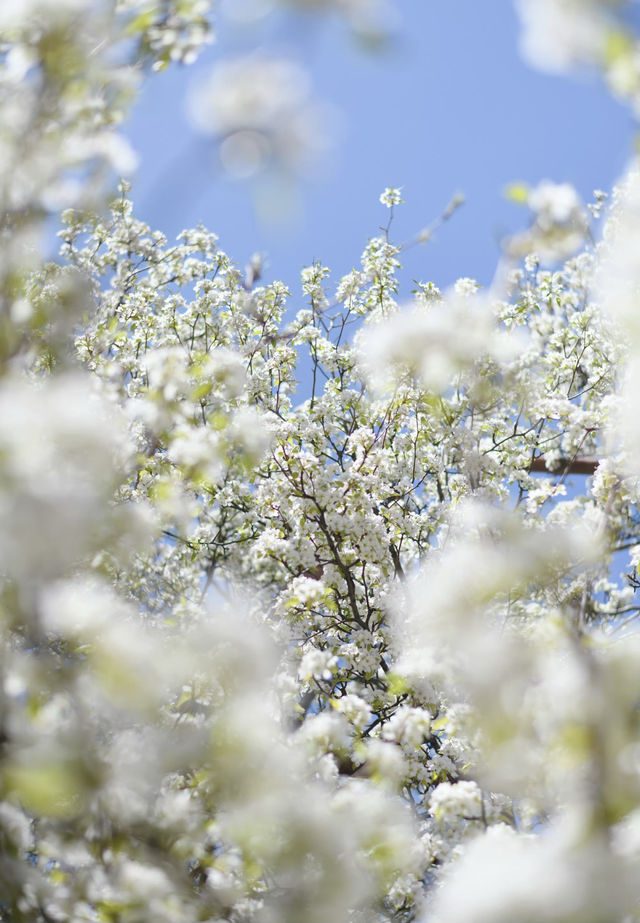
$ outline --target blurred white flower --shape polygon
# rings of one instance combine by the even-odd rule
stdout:
[[[253,465],[257,465],[268,448],[271,442],[271,434],[265,418],[253,407],[240,407],[231,417],[230,423],[227,431],[229,440],[235,449],[240,452],[247,461]]]
[[[38,606],[43,628],[47,632],[67,638],[85,640],[94,637],[101,630],[117,621],[131,616],[132,611],[113,591],[111,587],[98,581],[66,580],[47,585],[41,593]]]
[[[338,752],[348,749],[350,740],[350,731],[348,723],[344,716],[335,712],[323,712],[307,718],[298,733],[300,739],[304,741],[313,753],[319,754],[327,751]]]
[[[600,0],[517,0],[516,5],[522,24],[521,46],[524,57],[532,64],[542,70],[562,74],[577,65],[601,64],[607,35],[612,25],[609,4]]]
[[[565,224],[583,214],[582,202],[574,187],[568,183],[557,184],[545,179],[529,192],[529,206],[536,214],[537,220],[543,229],[549,229],[557,224]]]
[[[372,717],[372,712],[370,707],[367,702],[360,697],[354,694],[347,694],[334,701],[334,705],[335,709],[345,716],[357,729],[362,730],[368,725]]]
[[[640,171],[634,163],[620,180],[612,194],[611,206],[603,232],[603,242],[600,248],[600,261],[596,276],[596,288],[599,301],[613,320],[622,327],[625,336],[634,350],[640,352],[640,264],[638,260],[640,249]]]
[[[328,109],[312,100],[308,74],[292,60],[256,55],[251,55],[218,64],[207,80],[194,88],[190,96],[189,111],[194,124],[202,133],[216,135],[221,141],[220,155],[223,166],[232,175],[242,178],[254,176],[269,168],[280,169],[297,173],[309,169],[326,150],[331,136],[331,117]]]
[[[188,472],[212,482],[215,482],[223,470],[224,451],[218,434],[207,427],[183,425],[173,433],[168,452],[168,456],[174,464],[181,466]]]
[[[304,654],[298,672],[299,677],[304,680],[316,679],[323,680],[330,680],[337,665],[337,658],[329,651],[324,651],[314,648]]]
[[[36,21],[40,17],[46,17],[51,21],[64,18],[79,13],[87,8],[87,0],[3,0],[0,9],[0,27],[16,29],[22,28],[27,24]]]
[[[454,784],[447,782],[440,783],[432,792],[429,800],[430,808],[436,818],[445,822],[457,821],[461,818],[472,819],[482,819],[482,793],[477,783],[473,781],[459,781]]]
[[[595,840],[579,848],[568,842],[565,831],[555,830],[544,836],[526,836],[505,825],[497,825],[475,838],[465,850],[461,858],[453,863],[434,902],[432,917],[440,923],[529,923],[533,921],[564,921],[580,919],[586,923],[596,923],[601,919],[619,918],[630,912],[637,897],[638,887],[633,885],[634,873],[609,852],[603,842]]]
[[[574,187],[568,183],[556,183],[544,179],[535,187],[529,190],[524,187],[527,202],[534,215],[533,225],[527,230],[514,236],[509,243],[509,250],[515,257],[530,256],[534,252],[536,261],[549,262],[554,263],[569,257],[582,245],[589,231],[588,213],[580,197]]]
[[[395,713],[383,728],[383,736],[384,740],[396,742],[415,749],[423,744],[430,731],[431,721],[430,715],[423,709],[402,705]]]
[[[364,748],[365,759],[371,775],[379,777],[382,783],[388,787],[392,788],[399,784],[406,771],[404,759],[400,748],[390,742],[383,741],[377,738],[370,737],[365,741]]]
[[[76,373],[48,381],[45,388],[21,378],[6,377],[0,388],[0,417],[3,423],[0,433],[0,558],[4,574],[43,579],[59,575],[108,535],[111,521],[108,509],[114,487],[132,458],[124,423],[117,410],[91,393],[90,381]]]
[[[31,821],[21,809],[5,801],[0,803],[0,845],[6,836],[20,852],[24,852],[32,846],[34,838]],[[0,846],[5,851],[5,846]]]
[[[167,896],[172,892],[173,887],[169,878],[158,866],[144,864],[140,862],[126,859],[120,868],[119,883],[129,897],[146,904],[151,898]]]
[[[621,340],[627,348],[626,360],[621,366],[622,388],[611,408],[610,437],[613,443],[621,439],[621,447],[624,452],[624,467],[628,472],[636,475],[640,473],[640,429],[637,403],[640,384],[640,264],[638,257],[640,250],[640,170],[633,164],[614,190],[600,248],[600,257],[594,285],[598,300],[621,335]]]
[[[502,362],[515,352],[515,340],[497,326],[489,298],[475,295],[466,283],[462,288],[426,305],[408,307],[384,321],[371,324],[362,331],[357,343],[362,364],[373,384],[382,389],[393,385],[398,376],[408,371],[415,375],[424,387],[440,390],[446,388],[456,374],[470,370],[479,359],[490,357]]]

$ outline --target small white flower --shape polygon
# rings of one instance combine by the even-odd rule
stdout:
[[[430,799],[430,808],[436,818],[443,821],[454,822],[461,818],[472,819],[480,819],[482,810],[482,793],[477,783],[470,781],[461,781],[454,784],[448,782],[440,783],[432,793]]]
[[[408,706],[401,706],[385,726],[383,733],[384,739],[401,743],[413,748],[419,747],[424,741],[429,732],[431,724],[430,715],[422,709]]]
[[[334,704],[335,709],[344,715],[354,726],[360,730],[364,729],[368,725],[371,720],[372,714],[370,706],[360,697],[354,694],[349,694],[336,700]]]
[[[379,197],[379,201],[388,208],[401,203],[404,201],[401,196],[401,189],[393,187],[387,187]]]
[[[301,662],[298,673],[299,677],[304,680],[316,679],[323,680],[330,680],[337,663],[337,658],[328,651],[323,651],[316,649],[312,649],[305,654]]]
[[[473,279],[464,277],[458,279],[454,285],[454,293],[462,298],[469,297],[476,293],[480,287],[479,283]]]

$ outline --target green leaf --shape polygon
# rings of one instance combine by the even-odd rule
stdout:
[[[398,696],[407,693],[410,687],[406,678],[398,674],[390,673],[387,676],[388,687],[391,694]]]
[[[612,30],[607,36],[605,41],[604,52],[605,60],[608,65],[614,64],[622,59],[631,55],[634,48],[634,44],[630,35],[626,32],[622,30]]]
[[[504,197],[515,204],[522,205],[528,204],[530,192],[530,188],[529,185],[523,182],[515,182],[506,186],[503,192]]]
[[[147,9],[131,20],[127,25],[124,31],[125,36],[132,36],[145,31],[154,23],[154,13],[153,9]]]
[[[78,793],[82,786],[78,771],[71,762],[61,762],[38,766],[13,766],[5,772],[3,788],[14,792],[27,809],[44,816],[63,818],[74,816],[80,807]]]

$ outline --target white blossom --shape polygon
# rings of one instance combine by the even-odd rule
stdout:
[[[379,197],[379,201],[388,208],[390,208],[402,202],[401,193],[401,189],[391,187],[387,187]]]
[[[7,229],[0,254],[0,776],[1,914],[9,919],[182,923],[220,918],[258,923],[345,923],[362,919],[513,922],[631,920],[637,912],[638,806],[640,799],[638,470],[638,181],[634,165],[614,193],[601,241],[572,185],[547,181],[519,192],[533,216],[505,254],[511,264],[486,291],[465,275],[444,296],[435,281],[420,281],[407,297],[391,224],[369,240],[356,267],[330,284],[330,269],[318,260],[302,269],[299,291],[266,278],[261,259],[239,268],[205,227],[184,230],[175,242],[138,219],[125,184],[107,205],[110,173],[135,166],[120,125],[142,75],[192,57],[212,37],[208,0],[64,0],[3,4],[0,88],[0,199]],[[221,162],[238,177],[306,170],[324,141],[326,114],[314,101],[302,67],[264,51],[220,63],[191,99],[197,124],[218,139]],[[638,46],[624,3],[521,0],[528,54],[546,68],[599,67],[613,92],[639,105]],[[391,21],[382,0],[286,0],[309,13],[339,12],[358,34],[379,39]],[[62,208],[61,261],[45,259],[41,231]],[[401,202],[402,188],[387,187],[379,200],[388,209]],[[590,213],[597,220],[605,195],[596,191]]]
[[[250,177],[272,166],[295,170],[306,169],[327,144],[330,120],[327,111],[311,100],[309,80],[306,71],[289,59],[252,55],[219,64],[206,81],[193,90],[190,105],[191,118],[201,132],[217,135],[221,140],[220,155],[224,168],[237,177]]]
[[[447,782],[440,783],[433,791],[430,798],[430,807],[436,819],[446,822],[450,822],[460,818],[473,819],[480,819],[482,815],[482,794],[476,782],[460,781],[454,784]]]

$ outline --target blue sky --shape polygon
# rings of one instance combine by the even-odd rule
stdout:
[[[455,192],[465,193],[466,204],[430,243],[406,253],[404,277],[446,286],[460,276],[473,276],[486,285],[491,279],[499,254],[499,239],[526,220],[526,213],[505,201],[501,192],[509,181],[570,180],[587,198],[595,187],[608,189],[622,171],[633,147],[634,125],[627,109],[613,101],[594,76],[568,79],[536,73],[519,58],[518,25],[510,0],[407,0],[396,3],[403,19],[396,40],[384,54],[370,55],[359,48],[342,24],[301,15],[274,23],[267,47],[294,55],[311,71],[316,93],[343,111],[342,141],[323,174],[302,184],[297,217],[282,224],[258,222],[251,187],[247,183],[224,179],[216,168],[213,143],[192,131],[184,104],[188,88],[224,54],[248,50],[265,34],[228,31],[195,65],[153,76],[146,84],[126,131],[142,161],[132,189],[137,215],[172,238],[180,229],[202,222],[219,235],[221,246],[241,265],[257,250],[268,256],[267,279],[280,278],[296,290],[299,270],[318,258],[339,276],[357,264],[364,244],[388,218],[377,197],[386,185],[402,186],[406,204],[397,209],[393,239],[406,240],[437,216]]]

